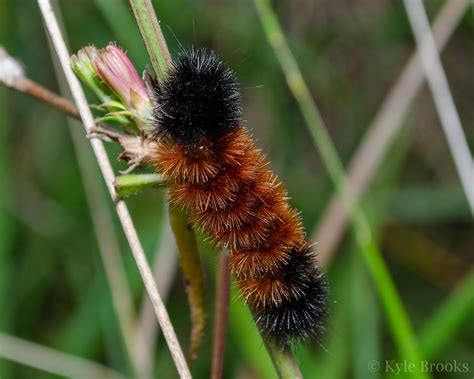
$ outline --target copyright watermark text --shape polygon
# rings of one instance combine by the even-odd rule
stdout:
[[[368,370],[371,372],[379,372],[392,373],[397,375],[403,373],[419,372],[440,373],[469,373],[470,371],[469,363],[455,360],[443,362],[432,362],[424,360],[417,362],[410,362],[406,360],[399,361],[391,360],[377,361],[379,360],[371,360],[368,364]]]

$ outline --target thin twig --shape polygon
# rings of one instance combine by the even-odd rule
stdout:
[[[421,0],[404,0],[405,6],[408,16],[415,38],[419,55],[440,119],[448,144],[472,213],[474,216],[474,165],[473,160],[451,92],[449,86],[431,31],[429,27],[429,23],[424,6]],[[451,0],[453,2],[460,0]]]
[[[77,157],[94,228],[106,274],[112,295],[112,299],[130,361],[134,366],[136,372],[144,373],[133,363],[137,360],[131,343],[134,329],[133,305],[121,261],[118,241],[112,226],[113,222],[108,216],[108,210],[103,199],[93,174],[89,169],[91,165],[87,158],[85,146],[74,127],[69,127]],[[32,96],[58,109],[67,115],[80,119],[77,109],[72,102],[52,92],[23,76],[23,70],[14,68],[14,66],[21,67],[19,62],[10,57],[5,50],[0,49],[0,61],[2,82],[10,88]]]
[[[213,350],[211,372],[211,379],[221,379],[223,374],[225,350],[225,343],[228,324],[228,318],[230,291],[230,263],[228,253],[225,251],[221,251],[219,259],[216,286],[216,294],[213,333]]]
[[[138,355],[135,351],[133,341],[135,330],[135,323],[136,317],[131,294],[120,254],[120,248],[106,201],[95,175],[91,169],[92,165],[87,154],[90,150],[86,149],[86,142],[80,132],[74,125],[70,125],[70,130],[78,162],[94,230],[96,237],[102,262],[110,289],[113,305],[118,321],[128,358],[133,367],[135,372],[144,378],[148,377],[147,371],[141,368]]]
[[[74,356],[31,342],[9,335],[0,332],[0,357],[41,370],[57,375],[70,378],[97,378],[124,379],[124,376],[112,369],[95,362]]]
[[[154,281],[152,272],[148,263],[127,207],[123,200],[118,199],[113,184],[115,177],[109,160],[102,142],[97,139],[91,139],[91,144],[110,194],[116,205],[116,210],[142,278],[154,308],[158,320],[162,329],[176,367],[181,377],[186,378],[192,377],[167,312]],[[69,55],[49,0],[37,0],[54,46],[82,119],[86,131],[93,127],[95,123],[82,89],[69,64]]]
[[[138,358],[133,348],[133,339],[135,323],[135,313],[132,295],[127,280],[122,258],[120,252],[120,247],[110,211],[106,204],[107,200],[102,190],[97,176],[92,168],[94,163],[87,145],[79,128],[80,124],[76,120],[67,119],[76,157],[78,161],[79,169],[98,246],[107,281],[110,289],[113,307],[116,314],[121,334],[128,360],[133,368],[134,373],[146,378],[148,373],[141,368],[138,363]],[[57,57],[54,57],[53,62],[61,93],[66,101],[77,111],[76,107],[68,99],[72,96]],[[55,1],[53,6],[61,23],[62,32],[64,29],[62,23],[60,10]],[[47,41],[52,55],[55,49],[50,40]]]
[[[355,197],[361,198],[381,166],[385,156],[396,136],[401,129],[403,120],[416,95],[422,87],[424,76],[416,51],[411,57],[376,114],[363,139],[353,156],[348,168],[348,178]],[[343,235],[347,225],[348,214],[338,194],[334,193],[325,212],[312,234],[312,240],[318,242],[318,257],[321,265],[326,267]],[[456,0],[447,2],[440,11],[433,24],[433,33],[438,49],[442,50],[458,25],[469,4],[469,0]]]
[[[163,217],[161,231],[157,239],[157,246],[152,267],[153,273],[157,286],[162,297],[165,302],[169,294],[172,284],[177,272],[178,261],[178,257],[174,240],[169,221],[167,209],[167,199],[164,195],[164,202]],[[147,296],[145,296],[141,303],[134,341],[135,341],[136,351],[139,361],[141,367],[146,367],[149,372],[153,372],[153,357],[155,356],[156,344],[160,329],[155,317],[152,305]]]
[[[190,228],[185,214],[177,209],[169,209],[170,222],[177,244],[182,272],[186,282],[186,291],[191,312],[192,327],[190,345],[190,354],[191,360],[195,358],[202,341],[206,316],[204,296],[204,283],[202,265],[194,231]],[[142,35],[143,40],[154,71],[159,80],[163,80],[172,64],[171,57],[151,0],[129,0],[130,6],[133,11],[136,21]]]
[[[78,119],[80,119],[79,113],[76,107],[69,101],[61,97],[50,91],[44,87],[24,77],[15,82],[15,89],[38,99],[54,107],[72,117]]]
[[[0,82],[10,88],[26,94],[38,99],[76,119],[80,119],[78,110],[73,103],[49,90],[35,82],[25,77],[21,64],[13,58],[0,46]]]

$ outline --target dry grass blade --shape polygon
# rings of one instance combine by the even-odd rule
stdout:
[[[135,351],[133,343],[135,328],[135,312],[133,301],[120,254],[120,248],[109,210],[105,203],[104,195],[101,191],[98,180],[92,171],[86,143],[75,125],[70,125],[70,129],[83,183],[87,201],[107,280],[112,296],[112,301],[117,317],[128,357],[136,373],[144,377],[149,373],[139,365],[139,358]]]
[[[133,333],[134,323],[132,298],[127,284],[124,270],[121,262],[119,244],[109,216],[109,212],[105,204],[97,181],[90,169],[92,165],[87,154],[87,147],[72,120],[68,120],[72,139],[79,165],[80,171],[97,241],[111,291],[112,299],[129,358],[135,368],[136,373],[138,368],[131,344]],[[71,117],[79,118],[79,114],[74,104],[67,99],[59,96],[25,77],[19,62],[10,57],[6,51],[0,47],[0,81],[12,89],[29,95],[51,106],[55,107]],[[68,92],[60,78],[60,86],[64,92]]]
[[[381,165],[391,145],[401,128],[403,119],[424,81],[423,71],[416,51],[411,57],[396,82],[393,86],[370,125],[361,143],[354,154],[348,168],[348,178],[355,197],[360,198],[365,192]],[[335,193],[331,199],[328,207],[312,235],[312,240],[318,241],[318,253],[320,262],[323,266],[327,266],[338,244],[342,238],[348,222],[348,214],[339,196]],[[433,24],[433,34],[437,47],[441,52],[459,23],[469,4],[468,0],[448,1],[440,11]]]
[[[415,38],[419,55],[436,107],[448,144],[450,150],[472,213],[474,216],[474,165],[473,160],[451,92],[449,86],[429,25],[428,19],[422,0],[403,0]],[[452,3],[460,0],[451,0]]]
[[[71,119],[67,119],[77,160],[91,219],[107,281],[110,289],[113,307],[116,314],[126,354],[134,373],[146,378],[149,373],[140,366],[138,357],[133,347],[133,341],[135,322],[135,312],[132,295],[128,284],[125,270],[120,252],[120,247],[110,211],[106,203],[107,199],[101,188],[100,179],[92,169],[94,162],[87,145],[88,145],[80,130],[80,123]],[[72,96],[57,58],[53,62],[61,93],[76,113],[78,119],[80,117],[76,107],[69,100]],[[59,7],[54,3],[54,9],[62,23]],[[54,52],[54,48],[49,40],[48,43],[52,55]]]
[[[191,320],[192,326],[189,353],[192,360],[196,359],[201,345],[206,323],[205,295],[203,266],[200,257],[195,236],[183,213],[178,209],[174,207],[169,207],[169,216],[171,227],[175,236],[178,249],[180,263],[191,313]]]
[[[124,379],[124,376],[113,370],[100,364],[67,354],[32,342],[26,341],[16,337],[2,333],[0,333],[0,357],[7,359],[57,375],[72,378],[97,378]]]
[[[101,141],[92,138],[91,144],[108,189],[112,198],[116,204],[116,210],[137,265],[161,327],[177,369],[181,377],[187,378],[191,377],[187,364],[163,302],[159,294],[151,271],[127,207],[123,201],[117,198],[113,184],[115,177],[106,152]],[[38,0],[39,5],[46,25],[75,101],[80,113],[86,131],[93,127],[95,123],[84,94],[80,85],[69,65],[69,55],[52,7],[49,0]]]
[[[176,276],[178,263],[176,248],[166,210],[167,204],[165,200],[165,205],[163,221],[161,232],[157,239],[157,250],[154,256],[154,261],[152,267],[154,276],[160,293],[165,302],[170,291],[173,280]],[[149,372],[152,372],[153,364],[153,358],[155,354],[157,338],[160,330],[155,317],[153,308],[147,296],[142,299],[138,320],[138,324],[136,328],[135,343],[137,356],[139,360],[140,367],[147,367]]]

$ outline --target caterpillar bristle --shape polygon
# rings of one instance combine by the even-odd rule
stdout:
[[[325,278],[317,266],[315,253],[305,238],[299,213],[289,205],[287,193],[281,181],[267,168],[268,162],[256,147],[248,130],[241,125],[240,96],[235,75],[214,54],[201,49],[182,52],[177,59],[165,80],[154,85],[154,115],[158,139],[158,147],[152,163],[165,175],[170,183],[170,203],[185,210],[192,224],[203,231],[214,244],[230,249],[231,270],[236,279],[241,294],[254,312],[255,320],[263,335],[285,348],[299,341],[318,336],[324,329],[324,319],[327,312],[327,288]]]

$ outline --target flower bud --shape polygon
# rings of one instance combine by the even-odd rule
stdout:
[[[97,54],[97,49],[93,46],[86,46],[77,52],[77,54],[71,56],[70,62],[72,68],[75,73],[85,84],[92,89],[102,102],[106,102],[110,100],[109,90],[104,86],[99,78],[93,65],[93,61]]]
[[[152,105],[144,83],[124,51],[114,44],[110,44],[105,48],[98,50],[92,46],[87,46],[71,57],[71,66],[78,77],[93,90],[102,102],[97,108],[107,113],[100,120],[104,122],[111,121],[121,124],[127,129],[142,130],[150,127],[150,121],[152,114]]]
[[[152,113],[152,109],[151,102],[144,83],[138,74],[135,68],[125,53],[117,46],[110,43],[107,47],[98,51],[92,62],[96,72],[102,80],[116,95],[124,105],[127,111],[129,111],[137,126],[140,130],[148,126]]]

